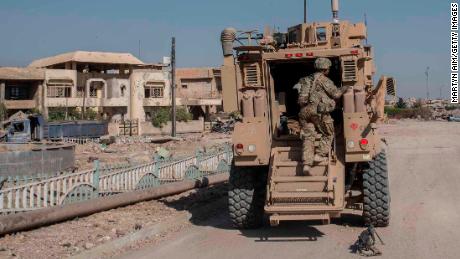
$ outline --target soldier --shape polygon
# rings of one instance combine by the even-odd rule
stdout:
[[[327,160],[334,136],[334,123],[330,113],[335,110],[336,106],[335,100],[340,98],[350,87],[343,87],[338,89],[331,80],[327,77],[332,64],[330,60],[326,58],[318,58],[315,62],[315,68],[317,72],[300,80],[298,85],[301,85],[299,96],[299,103],[301,110],[299,114],[299,118],[301,126],[301,135],[303,142],[303,153],[302,158],[304,167],[303,171],[307,173],[311,168],[315,162],[320,163]],[[315,139],[319,132],[321,135],[320,141],[315,153]]]
[[[358,238],[358,239],[355,244],[355,246],[360,255],[365,256],[377,256],[383,254],[376,248],[375,243],[376,245],[376,240],[375,236],[377,235],[377,236],[383,245],[383,242],[378,235],[375,229],[372,225],[369,225],[367,229],[362,232]]]

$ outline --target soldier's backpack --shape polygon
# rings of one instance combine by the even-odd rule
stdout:
[[[298,104],[302,107],[306,106],[309,103],[310,99],[311,92],[315,85],[316,78],[315,78],[314,74],[300,79],[299,83],[296,87],[300,88],[299,91],[299,95]]]

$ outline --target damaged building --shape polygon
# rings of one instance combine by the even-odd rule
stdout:
[[[33,61],[27,68],[0,68],[0,99],[11,114],[17,111],[38,111],[46,117],[54,111],[59,110],[70,111],[74,110],[95,112],[98,117],[110,121],[134,120],[147,121],[156,108],[171,106],[171,99],[170,68],[164,64],[146,64],[131,54],[127,53],[117,53],[76,51]],[[194,115],[203,117],[208,113],[217,111],[222,104],[220,85],[220,70],[209,68],[195,68],[191,69],[178,69],[176,85],[178,92],[176,100],[177,105],[187,106]]]
[[[222,93],[221,70],[216,68],[209,68],[205,67],[203,68],[178,68],[176,74],[176,82],[177,96],[182,104],[185,105],[190,106],[190,110],[195,117],[201,116],[204,117],[207,115],[220,111],[222,106]]]

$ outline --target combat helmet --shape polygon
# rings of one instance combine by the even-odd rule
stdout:
[[[325,70],[329,69],[332,65],[331,61],[327,58],[317,58],[314,65],[315,69],[320,70]]]

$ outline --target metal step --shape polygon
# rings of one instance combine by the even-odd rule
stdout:
[[[275,176],[277,177],[273,177],[272,180],[275,183],[284,183],[303,182],[324,182],[328,181],[328,177],[326,176]]]
[[[296,167],[303,164],[301,163],[303,162],[297,161],[276,161],[274,164],[275,167]]]
[[[330,197],[329,193],[325,192],[302,192],[298,191],[300,192],[272,192],[272,199],[299,199],[306,198],[304,199],[313,198],[328,198]]]
[[[287,205],[268,205],[264,208],[267,213],[308,213],[310,214],[316,212],[327,212],[340,211],[344,208],[339,208],[335,207],[332,205],[306,205],[302,204],[302,205],[289,204]]]
[[[292,221],[311,220],[319,220],[323,221],[324,220],[328,222],[330,221],[330,217],[329,214],[325,213],[319,213],[317,214],[303,214],[283,215],[274,215],[270,216],[270,222],[275,221],[274,224],[272,222],[272,225],[276,224],[275,222],[278,221]]]
[[[279,153],[284,152],[295,151],[299,151],[299,152],[303,149],[299,147],[276,147],[276,151]]]

